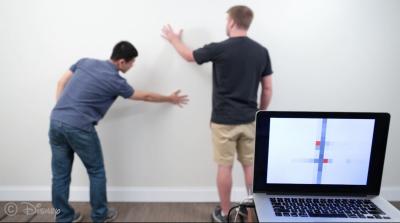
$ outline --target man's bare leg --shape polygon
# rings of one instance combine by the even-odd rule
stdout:
[[[218,165],[217,178],[217,186],[220,199],[220,203],[222,211],[225,216],[228,214],[229,210],[231,207],[231,203],[230,198],[232,186],[232,165],[228,166]]]

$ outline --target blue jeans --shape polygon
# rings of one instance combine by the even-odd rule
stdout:
[[[56,222],[72,222],[75,212],[68,202],[69,198],[69,191],[71,180],[71,172],[75,152],[79,157],[86,168],[90,181],[90,202],[92,209],[91,217],[94,222],[102,222],[106,217],[108,211],[107,204],[105,171],[103,157],[100,142],[96,130],[94,129],[87,131],[76,128],[55,120],[51,120],[49,134],[50,143],[52,152],[52,203],[55,209],[59,209],[60,213],[56,217]]]

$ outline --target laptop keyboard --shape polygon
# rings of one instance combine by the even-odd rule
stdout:
[[[372,202],[367,199],[338,199],[300,198],[269,198],[273,207],[276,216],[291,217],[320,217],[343,218],[355,218],[378,219],[391,219],[387,215]]]

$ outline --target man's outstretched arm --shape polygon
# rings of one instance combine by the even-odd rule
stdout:
[[[152,92],[143,91],[139,90],[135,90],[133,95],[129,99],[136,100],[137,100],[149,102],[166,102],[171,103],[177,105],[181,107],[188,102],[188,96],[186,95],[180,95],[180,90],[178,90],[167,96]]]
[[[180,55],[187,61],[189,62],[193,62],[194,60],[193,54],[193,50],[192,50],[183,43],[181,38],[183,30],[180,30],[179,33],[175,33],[170,25],[168,24],[163,27],[162,32],[163,33],[162,37],[169,41]]]

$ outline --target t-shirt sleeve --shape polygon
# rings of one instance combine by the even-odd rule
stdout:
[[[124,81],[121,81],[119,86],[118,87],[118,95],[121,96],[126,99],[127,98],[131,97],[133,95],[134,91],[133,87],[132,86],[128,84],[126,80],[122,80]]]
[[[193,51],[193,56],[196,63],[200,65],[206,62],[209,62],[215,60],[218,55],[219,51],[218,49],[219,49],[218,43],[209,43],[211,44],[206,44],[204,47],[200,48],[197,49]]]
[[[262,76],[262,77],[270,75],[273,73],[271,63],[270,57],[267,49],[266,52],[266,65],[263,71]]]
[[[84,59],[84,58],[77,61],[77,62],[70,67],[70,71],[72,71],[74,73],[76,70],[80,62],[81,63]]]

